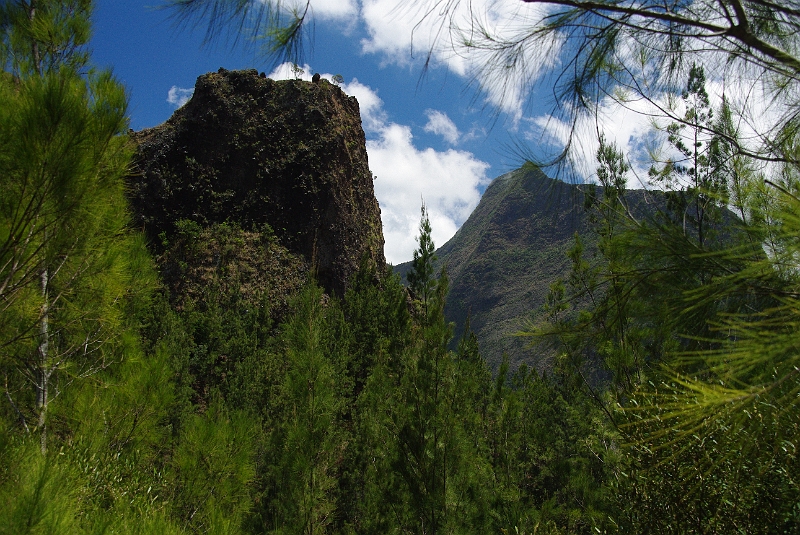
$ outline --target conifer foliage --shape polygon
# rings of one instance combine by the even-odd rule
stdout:
[[[786,533],[797,529],[797,408],[790,393],[797,391],[795,341],[797,272],[784,267],[795,262],[783,255],[796,255],[797,183],[793,175],[767,181],[752,172],[755,166],[742,155],[733,158],[729,149],[735,138],[701,134],[698,124],[711,122],[712,114],[705,92],[702,68],[694,65],[683,98],[687,101],[686,134],[676,125],[668,127],[668,143],[677,150],[683,163],[669,162],[651,175],[658,181],[670,180],[673,190],[653,192],[654,213],[639,212],[627,202],[624,155],[601,138],[598,160],[602,194],[590,188],[588,198],[598,244],[594,256],[585,251],[578,239],[572,253],[573,269],[566,283],[554,288],[548,301],[548,322],[531,333],[553,343],[577,373],[594,354],[602,357],[613,379],[615,397],[595,395],[611,419],[617,421],[629,448],[619,496],[623,499],[616,522],[631,532],[702,532]],[[718,109],[719,130],[734,136],[726,101]],[[610,180],[621,172],[622,180]]]
[[[125,343],[124,303],[134,287],[131,281],[141,257],[142,244],[125,228],[127,211],[122,182],[131,154],[125,137],[127,100],[122,88],[107,71],[80,75],[87,65],[85,46],[89,33],[90,2],[3,2],[0,12],[2,77],[0,84],[3,105],[0,114],[0,177],[3,194],[0,209],[0,327],[6,397],[22,426],[40,435],[42,452],[46,449],[50,402],[73,382],[91,376],[121,358]]]
[[[798,241],[800,227],[797,174],[791,159],[775,163],[775,176],[760,176],[752,158],[740,151],[731,106],[711,107],[702,67],[693,64],[683,93],[686,114],[666,131],[671,158],[655,163],[651,177],[670,191],[651,195],[656,210],[645,213],[625,189],[629,167],[621,151],[603,137],[597,154],[599,187],[584,190],[595,239],[574,242],[569,276],[554,286],[531,335],[548,341],[556,356],[548,373],[504,364],[493,378],[468,323],[457,343],[444,314],[448,285],[446,268],[435,274],[432,230],[424,205],[408,288],[392,272],[378,272],[366,257],[342,299],[326,295],[310,276],[287,303],[276,303],[227,269],[237,255],[222,255],[200,289],[178,296],[154,275],[154,261],[128,223],[122,180],[129,162],[124,91],[108,72],[92,70],[87,45],[92,1],[11,0],[0,3],[0,366],[3,393],[0,419],[0,534],[76,533],[167,534],[706,533],[796,533],[800,524],[798,374]],[[269,228],[244,232],[232,221],[206,228],[176,222],[175,248],[207,239],[228,250],[243,242],[260,259],[280,251]],[[247,12],[252,2],[193,1],[176,4],[227,6]]]

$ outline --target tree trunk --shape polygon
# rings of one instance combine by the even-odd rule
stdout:
[[[42,454],[46,453],[46,445],[47,431],[46,424],[48,400],[48,389],[51,372],[48,365],[49,347],[49,298],[48,294],[49,276],[48,268],[44,268],[41,274],[41,287],[43,300],[39,331],[39,340],[37,365],[38,365],[36,381],[36,405],[38,413],[37,429],[40,431],[41,448]]]

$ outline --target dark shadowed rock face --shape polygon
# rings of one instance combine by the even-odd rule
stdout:
[[[357,100],[326,81],[314,84],[297,80],[275,81],[260,76],[256,71],[220,71],[198,77],[193,98],[164,124],[132,135],[138,146],[135,174],[129,178],[129,190],[136,217],[154,243],[161,243],[161,237],[174,235],[178,221],[194,221],[202,227],[231,222],[246,231],[257,231],[270,226],[282,246],[306,260],[325,288],[341,295],[364,254],[382,270],[385,263],[380,212],[374,191]]]

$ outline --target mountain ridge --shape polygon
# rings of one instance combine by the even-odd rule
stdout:
[[[453,237],[436,250],[436,270],[445,265],[450,281],[450,291],[445,311],[448,320],[455,324],[455,340],[459,339],[468,317],[471,329],[476,333],[481,353],[492,368],[497,371],[505,353],[513,369],[523,362],[544,372],[551,367],[549,354],[531,349],[529,341],[515,335],[543,304],[550,285],[569,271],[569,260],[566,254],[576,233],[587,235],[588,222],[583,210],[583,193],[578,186],[549,178],[539,168],[523,168],[499,176],[490,183],[477,207]],[[408,261],[395,267],[395,271],[404,278],[411,265]]]

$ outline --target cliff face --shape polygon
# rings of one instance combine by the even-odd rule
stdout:
[[[139,147],[136,156],[137,172],[129,179],[129,191],[137,222],[144,227],[152,242],[158,245],[189,220],[204,228],[219,224],[232,224],[246,231],[264,231],[269,225],[281,246],[304,260],[327,290],[342,295],[351,274],[357,269],[362,257],[366,254],[380,270],[385,266],[380,212],[374,191],[357,100],[328,82],[276,81],[258,75],[257,71],[220,71],[198,77],[193,98],[163,125],[132,134]]]

